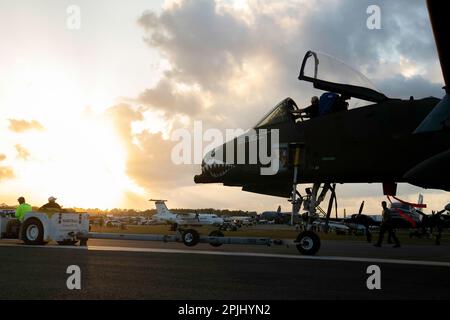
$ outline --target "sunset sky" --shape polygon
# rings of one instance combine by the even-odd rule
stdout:
[[[15,204],[18,196],[24,196],[31,205],[42,205],[51,194],[65,207],[131,208],[142,209],[151,207],[150,198],[167,198],[169,207],[203,208],[208,207],[261,211],[274,210],[280,205],[289,211],[289,204],[285,199],[254,194],[219,185],[194,185],[193,176],[200,172],[200,165],[174,165],[169,155],[175,143],[168,139],[176,128],[191,128],[194,120],[202,120],[205,128],[249,128],[277,103],[289,95],[300,105],[306,105],[312,94],[321,94],[297,80],[300,60],[308,49],[327,53],[361,71],[387,96],[403,98],[413,95],[418,98],[430,96],[442,97],[442,78],[424,0],[375,1],[381,7],[382,30],[368,30],[366,8],[374,1],[328,0],[319,1],[289,0],[271,1],[249,0],[160,0],[72,0],[0,0],[0,185],[0,203]],[[364,199],[368,213],[380,213],[379,203],[383,198],[380,184],[338,186],[339,211],[355,212]],[[450,201],[445,192],[400,185],[398,195],[406,200],[415,201],[420,191],[431,209],[440,209]],[[69,29],[67,8],[74,4],[81,10],[80,29]]]

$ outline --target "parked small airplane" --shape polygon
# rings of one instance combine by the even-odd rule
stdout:
[[[312,223],[313,227],[317,227],[319,228],[326,229],[329,231],[334,231],[339,234],[346,234],[350,231],[350,227],[349,227],[343,223],[338,221],[325,221],[325,219],[317,219]]]
[[[253,217],[247,216],[234,216],[230,218],[234,223],[244,225],[249,225],[253,224]]]
[[[224,223],[224,219],[220,217],[215,214],[200,214],[196,213],[180,214],[175,214],[170,211],[167,207],[165,203],[167,200],[150,199],[149,201],[155,202],[155,205],[157,213],[153,215],[151,221],[154,222],[160,222],[185,226],[190,226],[213,225],[217,226]]]
[[[411,236],[421,237],[426,234],[431,234],[433,229],[437,230],[436,239],[436,244],[440,244],[442,230],[446,228],[450,228],[450,218],[449,214],[443,215],[445,212],[450,213],[450,203],[443,210],[429,215],[424,213],[419,209],[426,208],[426,206],[423,202],[423,195],[420,194],[417,204],[407,202],[395,197],[394,198],[398,202],[391,202],[389,208],[391,212],[391,223],[394,229],[402,229],[415,230],[411,234]],[[380,216],[373,216],[362,214],[364,203],[363,201],[358,214],[354,214],[350,217],[344,220],[344,223],[351,228],[363,228],[370,233],[369,228],[375,226],[380,226],[381,222]]]

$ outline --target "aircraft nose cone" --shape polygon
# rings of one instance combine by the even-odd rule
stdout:
[[[196,174],[194,177],[194,181],[196,184],[203,183],[217,183],[222,182],[222,180],[216,177],[211,176],[209,173],[205,172],[197,176]]]
[[[197,183],[203,183],[201,182],[202,180],[202,175],[195,175],[194,177],[194,181],[197,185]]]

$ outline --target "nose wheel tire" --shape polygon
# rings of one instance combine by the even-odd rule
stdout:
[[[44,230],[42,224],[39,220],[34,218],[30,218],[23,223],[22,230],[22,238],[26,245],[42,245],[46,243],[43,240],[44,234]]]
[[[185,245],[189,247],[194,246],[199,243],[199,235],[197,231],[192,229],[188,229],[184,231],[182,235],[182,240]]]
[[[319,251],[321,243],[320,240],[319,236],[315,233],[311,231],[305,231],[301,233],[300,233],[297,238],[296,240],[297,244],[297,248],[300,253],[304,255],[314,255]]]
[[[224,235],[221,231],[217,230],[212,231],[209,235],[211,237],[224,237]],[[223,244],[222,243],[214,242],[210,242],[210,245],[214,247],[219,247]]]

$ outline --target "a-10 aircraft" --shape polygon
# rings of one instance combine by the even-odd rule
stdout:
[[[308,220],[309,226],[317,218],[316,209],[327,193],[331,193],[327,214],[329,220],[332,204],[336,200],[335,186],[341,183],[382,183],[384,195],[396,195],[396,183],[409,183],[421,187],[450,191],[450,100],[448,83],[450,78],[450,51],[447,33],[450,25],[444,1],[428,0],[427,4],[445,83],[445,95],[442,99],[431,97],[417,100],[412,97],[406,100],[390,98],[372,87],[365,85],[365,77],[353,71],[344,77],[346,81],[336,81],[323,75],[322,68],[327,61],[327,57],[311,51],[307,52],[302,62],[298,79],[312,83],[313,87],[334,94],[334,103],[328,107],[331,111],[305,119],[294,101],[290,97],[283,100],[256,125],[252,131],[234,139],[207,153],[202,164],[202,173],[194,177],[195,183],[221,183],[226,186],[240,187],[245,191],[288,198],[293,202],[293,213],[298,212],[303,197],[297,190],[297,184],[313,184],[306,208],[309,215]],[[251,164],[248,154],[243,162],[238,162],[236,153],[243,146],[246,153],[251,151],[251,141],[257,141],[272,135],[273,130],[278,130],[279,142],[271,145],[271,150],[279,154],[279,168],[274,175],[261,175],[261,169],[268,166],[260,161]],[[320,248],[320,240],[317,234],[308,230],[300,233],[297,239],[297,249],[304,254],[314,255]],[[347,110],[347,101],[353,98],[367,101],[369,105]],[[225,156],[233,153],[232,160]],[[262,134],[262,129],[270,130]]]

